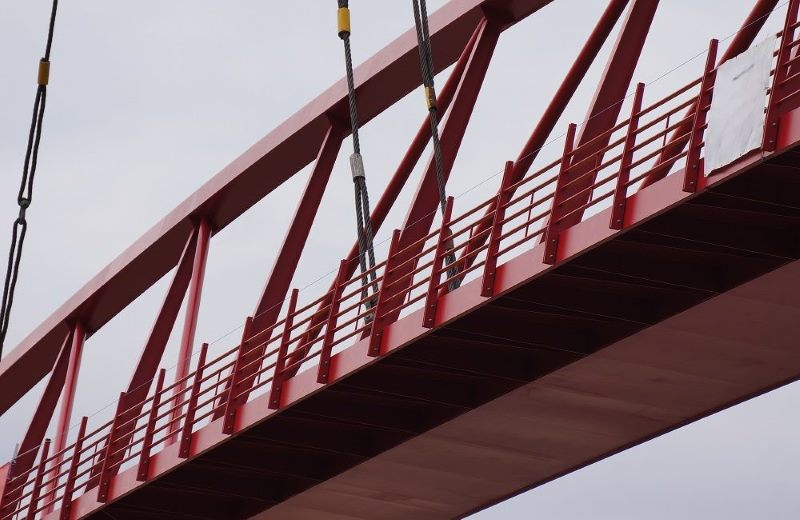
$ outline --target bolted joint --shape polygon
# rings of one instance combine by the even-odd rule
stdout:
[[[350,15],[350,9],[346,7],[342,7],[337,10],[337,25],[338,33],[339,37],[343,39],[350,34],[351,30]]]
[[[365,173],[362,156],[358,153],[353,153],[350,157],[350,162],[353,180],[355,181],[359,178],[365,178]]]
[[[39,62],[37,82],[39,86],[44,86],[48,85],[49,81],[50,66],[50,62],[43,57]]]

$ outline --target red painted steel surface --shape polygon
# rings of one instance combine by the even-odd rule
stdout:
[[[626,217],[626,226],[633,230],[664,211],[664,201],[668,202],[668,207],[680,208],[691,196],[683,191],[683,176],[679,174],[671,176],[652,188],[631,196],[628,201],[630,210]],[[549,272],[547,265],[542,262],[543,246],[539,245],[498,267],[498,294],[501,299],[504,295]],[[563,241],[558,253],[565,259],[577,256],[595,246],[598,235],[610,238],[617,233],[607,227],[610,209],[564,232]],[[479,295],[483,285],[479,277],[452,294],[447,294],[440,299],[437,317],[438,324],[445,327],[461,316],[476,312],[487,300]],[[388,327],[382,344],[385,355],[383,359],[391,360],[393,354],[410,349],[414,342],[423,339],[427,334],[422,322],[422,311],[418,310]],[[367,354],[368,339],[364,339],[333,357],[331,370],[332,380],[349,381],[353,372],[362,368],[361,374],[367,378],[372,360]],[[337,385],[326,386],[316,382],[316,370],[306,370],[284,382],[281,409],[291,410],[327,388],[333,388]],[[239,409],[233,425],[234,434],[246,436],[251,429],[275,419],[278,412],[269,409],[269,394],[264,394],[246,403]],[[212,453],[216,446],[236,442],[237,435],[230,437],[221,431],[221,421],[217,421],[194,432],[190,451],[191,457],[200,458],[205,453]],[[170,446],[153,455],[154,479],[159,475],[169,479],[170,471],[175,469],[177,452]],[[756,168],[764,160],[759,156],[747,158],[734,168],[720,174],[714,179],[718,185],[722,181]],[[130,470],[120,474],[113,482],[109,492],[111,497],[117,496],[124,500],[124,494],[135,485]],[[703,293],[716,294],[711,289],[717,281],[707,276],[708,268],[691,275],[690,281],[697,286],[694,290]],[[780,381],[770,382],[768,373],[763,375],[749,392],[730,401],[734,402],[786,381],[789,376],[783,375]],[[96,498],[91,492],[78,498],[75,504],[81,514],[90,514],[97,506]],[[777,258],[777,265],[789,258],[783,251],[787,249],[785,245],[773,242],[770,247],[776,247],[769,255]],[[453,399],[456,394],[447,393],[434,398],[434,402]],[[576,351],[570,360],[575,360],[585,357],[587,363],[592,363],[592,356],[578,355]],[[641,437],[633,437],[632,442],[651,436],[647,431],[636,430]],[[681,264],[698,253],[689,251],[689,256],[681,255]],[[210,370],[225,359],[223,359],[205,364]],[[509,324],[495,320],[508,334]],[[713,410],[731,403],[723,400],[714,406]],[[679,278],[680,274],[660,273],[675,280]],[[132,514],[122,509],[112,511],[116,515]],[[635,267],[640,270],[642,261],[637,257]],[[791,137],[796,142],[800,139],[800,132]],[[674,426],[667,422],[662,424],[668,429]],[[625,303],[626,298],[620,298],[617,305]],[[425,442],[426,436],[419,436],[419,442]],[[785,370],[792,369],[793,365],[780,367]],[[698,413],[698,417],[707,413],[711,409]],[[380,378],[385,384],[391,381],[386,378]],[[337,413],[343,413],[343,409],[336,407]],[[684,424],[684,419],[676,420],[678,424]],[[675,263],[675,259],[666,258],[668,262]],[[721,400],[727,394],[719,393]],[[261,442],[271,443],[264,437]],[[244,458],[255,456],[252,452]],[[314,429],[309,426],[308,435]],[[716,258],[713,267],[719,264]],[[704,401],[701,406],[710,406]],[[298,495],[298,500],[302,500],[302,495]],[[706,340],[707,347],[712,344]],[[600,452],[598,456],[608,453]]]
[[[766,22],[769,15],[776,7],[778,0],[758,0],[729,45],[718,65],[738,55],[750,46]],[[696,111],[697,107],[693,105],[687,109],[687,116],[674,130],[670,138],[669,146],[664,148],[659,157],[658,162],[662,167],[651,172],[641,185],[642,189],[667,175],[675,163],[674,157],[678,156],[683,150],[687,143],[686,135],[690,128],[690,121],[688,117]]]
[[[188,375],[198,318],[208,252],[211,230],[207,220],[203,219],[198,225],[198,240],[193,261],[192,276],[188,290],[186,312],[178,357],[178,362],[176,372],[176,379],[181,379]]]
[[[576,142],[576,152],[572,157],[564,175],[563,198],[556,207],[551,218],[557,221],[557,224],[569,227],[582,219],[584,209],[594,193],[595,177],[594,171],[609,160],[605,152],[613,134],[606,131],[615,124],[621,111],[623,99],[628,91],[633,75],[659,4],[659,0],[633,0],[618,38],[613,49]]]
[[[61,339],[67,332],[67,320],[82,319],[89,335],[100,328],[177,264],[186,239],[194,226],[192,218],[205,216],[216,233],[313,160],[332,118],[340,122],[347,119],[346,83],[342,79],[253,146],[182,203],[86,285],[0,361],[0,412],[4,412],[49,372],[57,355]],[[355,70],[360,120],[365,124],[421,84],[415,33],[410,30]],[[432,45],[436,50],[435,68],[438,73],[456,60],[485,11],[504,19],[505,29],[548,4],[553,0],[458,0],[447,4],[430,16]]]
[[[335,163],[336,157],[341,147],[342,139],[341,133],[332,126],[327,131],[312,171],[290,225],[286,233],[283,244],[273,266],[253,315],[255,331],[261,331],[271,326],[277,321],[282,305],[290,286],[312,225]]]
[[[587,40],[521,151],[514,164],[513,181],[518,182],[526,175],[578,88],[580,84],[628,3],[628,0],[612,0],[609,4]],[[489,225],[488,221],[482,221],[477,227],[469,244],[463,253],[465,266],[471,265],[474,260],[473,252],[482,246],[487,236],[485,232]],[[487,214],[492,212],[497,208],[493,205],[486,209]]]
[[[364,297],[360,279],[343,260],[334,287],[311,302],[299,301],[293,290],[287,314],[258,329],[248,317],[240,344],[209,360],[204,346],[198,368],[166,386],[161,370],[153,393],[148,392],[187,286],[203,274],[197,263],[198,231],[190,218],[205,217],[217,230],[275,187],[251,184],[266,161],[281,156],[287,179],[308,156],[288,143],[320,143],[332,127],[314,123],[324,102],[318,100],[243,156],[87,287],[83,304],[69,303],[0,366],[0,382],[19,393],[35,382],[38,371],[54,366],[50,335],[64,332],[60,319],[79,316],[94,331],[170,267],[180,263],[128,391],[121,395],[115,418],[97,427],[84,418],[76,442],[11,471],[3,489],[0,520],[42,514],[47,518],[80,518],[109,513],[116,518],[247,517],[275,507],[370,460],[377,464],[390,448],[426,442],[426,433],[487,409],[485,403],[572,370],[577,385],[617,346],[668,323],[678,312],[691,313],[749,281],[757,285],[773,271],[800,258],[800,252],[787,238],[800,230],[794,149],[800,142],[799,85],[785,80],[792,60],[780,60],[767,112],[778,128],[776,152],[758,149],[711,177],[704,175],[702,157],[706,103],[713,96],[714,52],[703,76],[660,100],[648,101],[640,84],[630,117],[614,125],[615,117],[593,127],[591,139],[580,141],[572,124],[562,157],[517,179],[514,164],[507,164],[500,190],[475,207],[454,209],[450,198],[440,230],[417,229],[404,240],[402,230],[396,230],[388,259],[373,268],[379,293]],[[462,1],[451,2],[431,19],[448,64],[455,59],[469,34],[475,34],[443,133],[444,151],[454,157],[501,29],[547,3]],[[369,88],[410,66],[410,35],[405,35],[376,57],[383,69],[362,68],[360,81],[368,120],[417,81],[407,78],[380,95]],[[715,405],[696,400],[693,411],[648,430],[631,430],[623,447],[795,378],[799,370],[778,377],[776,370],[745,387],[728,388]],[[685,168],[634,194],[631,188],[663,167],[651,162],[675,146],[665,138],[688,120],[674,118],[694,106],[689,150],[668,157]],[[463,500],[459,514],[594,460],[588,455],[557,472]],[[791,15],[780,38],[782,51],[798,45],[797,23]],[[436,206],[435,192],[423,184],[411,213]],[[578,186],[581,203],[570,211],[581,218],[565,219],[559,207],[576,196],[569,188]],[[574,168],[578,157],[602,158],[586,171]],[[460,254],[455,274],[444,265],[445,255]],[[319,100],[343,102],[339,86]],[[119,285],[135,272],[148,283]],[[606,456],[618,447],[603,444],[593,457]],[[626,27],[641,41],[645,27]],[[90,296],[102,286],[107,300]],[[789,13],[797,13],[798,0],[791,0]],[[657,3],[639,0],[632,9]],[[180,244],[182,260],[170,251]],[[181,443],[171,442],[179,430]]]
[[[458,518],[550,480],[721,409],[800,377],[800,350],[783,331],[795,329],[800,316],[800,295],[793,289],[800,272],[798,261],[655,325],[525,385],[372,458],[277,505],[255,518],[262,520],[295,520],[332,517],[343,520],[374,519],[376,510],[386,520]],[[516,349],[493,344],[510,361],[520,365],[527,359]],[[444,348],[441,342],[426,345],[433,350]],[[506,366],[505,376],[515,374],[511,367]],[[726,327],[709,326],[718,321],[726,323]]]
[[[49,463],[43,464],[53,471],[60,467],[66,446],[68,432],[78,380],[86,333],[82,323],[78,322],[73,325],[69,336],[71,343],[69,350],[69,358],[61,400],[61,407],[56,428],[54,447],[54,454]],[[55,482],[50,482],[46,489],[46,497],[51,499],[55,486]],[[47,504],[47,512],[52,510],[54,504]]]
[[[28,471],[34,463],[38,446],[42,443],[60,397],[65,389],[68,371],[72,368],[70,362],[73,343],[71,334],[65,338],[61,351],[43,392],[36,410],[23,439],[18,448],[14,461],[15,471]],[[64,422],[59,430],[61,437],[66,441],[66,429],[69,425]],[[65,409],[61,416],[68,415]],[[61,448],[65,447],[62,442]]]
[[[202,219],[197,226],[197,243],[192,266],[192,274],[187,295],[187,302],[175,377],[177,381],[184,381],[189,372],[202,294],[211,230],[209,223],[206,219]],[[175,395],[179,396],[185,388],[182,383],[175,388]],[[171,426],[170,431],[175,432],[178,428],[177,419]],[[175,408],[174,418],[180,415],[182,408]]]

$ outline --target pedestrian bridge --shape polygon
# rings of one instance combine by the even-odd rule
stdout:
[[[357,249],[341,263],[331,288],[314,294],[287,289],[306,235],[346,130],[334,115],[346,113],[346,88],[339,82],[231,164],[110,265],[1,361],[3,412],[43,378],[50,377],[37,414],[15,460],[4,467],[1,519],[40,518],[210,518],[458,518],[799,378],[800,295],[794,288],[800,273],[800,115],[795,50],[798,46],[797,0],[789,2],[783,31],[771,37],[762,112],[749,130],[760,137],[756,146],[718,162],[734,130],[715,134],[724,122],[730,58],[756,59],[754,24],[776,5],[760,1],[723,56],[712,40],[701,76],[660,99],[650,99],[642,83],[622,103],[658,1],[633,0],[586,122],[566,128],[561,152],[535,168],[530,165],[558,117],[563,90],[554,99],[550,116],[515,161],[509,161],[480,204],[464,208],[451,196],[440,219],[431,161],[402,228],[393,233],[388,254],[367,272],[358,271]],[[167,381],[159,362],[183,298],[188,291],[184,344],[191,348],[208,240],[286,179],[316,159],[307,189],[257,311],[245,320],[241,340],[217,356],[204,343],[178,380]],[[83,341],[173,268],[174,277],[141,358],[111,420],[101,425],[84,418],[76,435],[57,444],[42,437]],[[432,45],[442,58],[437,70],[456,63],[438,101],[443,113],[442,148],[449,173],[499,35],[550,2],[457,0],[431,16]],[[361,113],[368,121],[417,86],[414,36],[408,32],[356,70]],[[377,229],[431,136],[425,120],[371,220]],[[629,2],[613,0],[561,88],[566,90],[591,60]]]

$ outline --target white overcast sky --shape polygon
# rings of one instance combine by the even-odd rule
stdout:
[[[34,201],[7,349],[12,347],[112,259],[231,160],[343,75],[342,46],[335,33],[335,0],[254,1],[191,0],[111,2],[107,0],[62,0],[52,58],[53,64]],[[797,519],[800,513],[796,468],[800,462],[800,387],[792,385],[667,435],[517,497],[475,516],[480,519],[520,518],[563,519]],[[448,188],[456,196],[487,179],[518,152],[605,5],[605,0],[555,0],[552,4],[502,35]],[[254,305],[306,178],[301,173],[212,240],[197,341],[214,341],[240,326]],[[50,0],[0,0],[0,256],[7,248],[33,99],[37,62],[43,50]],[[649,82],[647,97],[654,99],[700,74],[708,39],[733,34],[752,5],[752,0],[663,0],[634,80]],[[110,403],[126,383],[166,287],[162,281],[87,342],[74,418],[90,414],[98,422],[111,414]],[[347,163],[341,154],[296,277],[299,288],[330,274],[353,241],[352,189]],[[363,129],[362,141],[370,191],[375,201],[425,115],[420,92],[415,92]],[[352,0],[354,60],[359,64],[412,25],[411,8],[408,0]],[[0,419],[0,459],[8,460],[28,421],[40,387]],[[555,132],[559,136],[568,122],[582,120],[609,50],[608,44]],[[380,242],[400,223],[414,186],[410,186],[378,237]],[[488,184],[457,199],[457,210],[486,197],[495,184]],[[236,333],[211,344],[219,351],[235,341]],[[552,161],[560,146],[556,143],[539,156]],[[776,32],[781,21],[774,15],[767,26]],[[305,290],[323,291],[327,278]],[[164,366],[174,365],[174,343]],[[431,11],[446,1],[429,0]]]

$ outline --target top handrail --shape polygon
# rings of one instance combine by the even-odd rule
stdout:
[[[383,311],[380,316],[373,316],[373,320],[389,316],[421,299],[426,295],[411,296],[411,292],[429,283],[436,284],[435,289],[445,289],[449,280],[456,277],[464,277],[465,273],[457,273],[443,282],[435,282],[436,276],[447,269],[436,266],[436,255],[454,251],[464,248],[477,222],[487,219],[499,219],[500,232],[497,240],[508,239],[523,228],[518,224],[508,235],[502,235],[503,225],[510,224],[545,201],[552,199],[552,204],[557,204],[557,197],[547,193],[541,193],[542,199],[534,200],[533,193],[553,183],[553,177],[548,177],[536,187],[529,189],[531,201],[514,212],[511,216],[502,214],[509,207],[525,203],[528,193],[507,199],[492,212],[480,216],[474,223],[467,220],[498,201],[498,193],[441,224],[443,229],[448,228],[450,233],[446,235],[440,230],[435,230],[394,252],[392,257],[381,262],[368,272],[376,274],[376,284],[392,289],[391,297],[400,302],[395,308]],[[146,396],[139,402],[122,411],[120,415],[85,433],[78,439],[57,453],[48,455],[46,459],[25,472],[15,476],[6,492],[21,493],[18,504],[31,494],[23,492],[32,482],[41,465],[48,466],[60,461],[48,478],[50,482],[56,482],[69,471],[61,468],[82,465],[98,456],[96,452],[83,459],[91,450],[107,441],[114,431],[129,427],[133,430],[124,434],[132,440],[129,445],[106,452],[112,455],[124,454],[133,443],[134,435],[142,431],[143,426],[135,426],[139,421],[149,416],[148,406],[158,402],[157,411],[167,407],[159,417],[166,417],[175,410],[181,410],[188,401],[177,397],[191,391],[191,383],[196,380],[200,386],[212,381],[201,393],[207,393],[211,387],[216,391],[230,383],[228,399],[238,398],[245,393],[235,393],[233,373],[234,368],[222,362],[234,355],[241,356],[243,352],[241,345],[237,345],[193,370],[180,380],[160,389],[158,394]],[[628,168],[639,166],[668,147],[666,142],[653,151],[646,148],[656,142],[651,135],[637,145],[635,138],[656,127],[652,122],[638,126],[640,117],[652,114],[680,96],[703,84],[702,78],[692,81],[668,95],[633,113],[626,119],[587,142],[573,149],[568,150],[557,160],[515,182],[502,187],[499,194],[512,194],[520,187],[561,165],[560,171],[554,173],[560,175],[580,165],[585,158],[571,165],[564,158],[576,158],[615,133],[626,128],[630,128],[628,137],[613,141],[592,152],[589,156],[600,155],[623,146],[623,151],[588,171],[595,173],[619,162],[618,169],[606,172],[600,180],[593,180],[590,187],[581,186],[578,194],[592,193],[599,187],[608,185],[622,173],[625,153],[633,154],[641,150],[645,155],[629,161]],[[336,343],[344,340],[333,338],[336,333],[343,333],[345,338],[359,337],[363,334],[367,334],[374,321],[366,322],[371,312],[370,308],[361,309],[370,299],[386,296],[382,294],[361,295],[360,287],[347,293],[341,289],[363,280],[364,274],[358,273],[340,282],[339,286],[326,292],[311,303],[291,310],[283,318],[251,337],[246,339],[248,343],[247,354],[277,341],[283,341],[290,345],[302,342],[309,334],[302,328],[313,319],[307,313],[330,298],[332,302],[322,309],[335,318],[348,318],[326,334]],[[257,359],[247,362],[258,370],[258,377],[265,373],[264,379],[259,385],[269,382],[276,384],[294,376],[300,367],[309,360],[320,355],[321,351],[307,352],[300,358],[292,361],[279,373],[275,362],[264,368],[260,367],[264,361],[279,354],[279,348],[264,350]],[[654,135],[660,137],[689,116],[684,117],[670,125],[670,119],[663,114],[674,114],[688,106],[702,104],[696,102],[705,93],[699,92],[660,115],[656,115],[652,121],[667,121],[666,129],[657,131]],[[615,193],[605,192],[596,198],[591,197],[577,208],[571,208],[566,215],[553,214],[552,209],[537,215],[536,220],[549,215],[552,224],[563,221],[566,216],[582,211]],[[403,275],[403,285],[397,280],[390,281],[386,271],[411,266],[410,272]],[[320,342],[324,345],[326,339],[316,338],[286,354],[288,358],[301,351],[305,346]],[[626,184],[618,184],[617,189],[627,190],[628,186],[649,172],[639,173]],[[424,246],[433,240],[440,241],[446,236],[451,243],[444,249],[439,241],[432,246]],[[511,247],[517,247],[531,237],[540,234],[542,230],[533,235],[525,234],[524,240],[518,240]],[[221,404],[213,402],[218,398],[216,393],[214,397],[203,404],[211,403],[214,410],[220,409]],[[418,281],[406,283],[406,278],[414,279],[419,273],[428,273]],[[173,389],[186,384],[190,385],[179,394],[173,395]],[[487,245],[469,254],[477,255],[489,250]],[[419,262],[435,251],[434,259],[426,261],[419,266]],[[223,365],[216,373],[208,374],[208,368]],[[709,110],[709,106],[695,106],[698,113]],[[262,339],[265,335],[267,340],[253,345],[249,345],[255,338]],[[188,419],[188,413],[180,413],[178,420]],[[357,324],[351,332],[343,330],[353,323]],[[455,244],[452,240],[463,237],[466,241]],[[125,417],[133,409],[139,409],[132,417]],[[521,226],[528,225],[533,217],[529,217]],[[396,295],[393,289],[401,285],[400,291]],[[123,462],[115,462],[117,471]],[[392,262],[397,258],[403,258],[401,263]],[[94,439],[91,443],[84,445],[86,439]],[[358,327],[358,321],[364,319],[365,323]],[[322,323],[316,326],[320,328],[329,326]],[[340,307],[344,302],[350,302],[348,306]],[[685,156],[687,152],[681,152],[677,156]],[[130,460],[132,455],[120,458]],[[476,270],[476,263],[469,270]],[[189,431],[196,423],[190,423]],[[14,512],[2,518],[14,516]],[[203,377],[197,378],[198,370]],[[570,183],[562,183],[562,188]],[[503,255],[511,249],[505,249]],[[574,193],[569,198],[577,197]],[[272,375],[266,374],[271,369]]]

